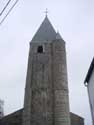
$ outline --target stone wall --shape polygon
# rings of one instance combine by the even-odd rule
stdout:
[[[69,108],[69,95],[68,88],[67,73],[66,54],[65,46],[65,42],[61,40],[55,40],[50,42],[51,41],[37,42],[35,43],[31,42],[30,47],[29,59],[28,64],[27,77],[26,82],[25,97],[24,106],[23,121],[23,125],[31,125],[31,123],[35,125],[35,124],[42,125],[62,125],[62,124],[66,125],[70,125]],[[43,52],[42,53],[38,52],[38,48],[41,46],[43,48]]]
[[[54,107],[55,111],[54,113],[55,119],[55,124],[53,125],[70,125],[69,109],[69,96],[68,83],[67,74],[67,70],[66,55],[65,42],[61,40],[55,40],[52,44],[52,50],[53,54],[52,58],[53,62],[53,67],[52,71],[53,71],[52,77],[53,75],[53,79],[52,83],[53,81],[54,95],[54,105],[55,109]]]

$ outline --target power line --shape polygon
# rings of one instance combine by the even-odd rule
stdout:
[[[1,19],[0,25],[2,25],[2,24],[5,20],[9,14],[15,6],[19,0],[16,0],[16,1],[13,5],[9,10],[8,12],[2,20]]]
[[[1,16],[7,7],[11,1],[12,0],[9,0],[1,12],[0,15]]]

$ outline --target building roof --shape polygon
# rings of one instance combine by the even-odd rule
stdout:
[[[93,59],[90,66],[87,74],[85,79],[84,84],[87,85],[89,81],[92,74],[92,72],[94,68],[94,57]]]
[[[25,109],[21,109],[8,115],[3,117],[4,118],[0,119],[0,125],[23,125],[22,122],[23,114],[23,110]],[[82,117],[70,112],[70,123],[71,121],[70,125],[84,125],[84,118],[82,118]]]
[[[38,30],[34,36],[32,40],[32,41],[36,42],[34,41],[51,41],[56,39],[56,32],[49,20],[47,16],[46,16],[44,20],[40,26]]]
[[[57,40],[62,40],[62,38],[59,32],[57,32],[56,37]]]

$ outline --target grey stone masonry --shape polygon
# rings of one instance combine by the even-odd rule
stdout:
[[[52,72],[53,76],[52,75],[53,79],[53,86],[54,100],[52,101],[54,101],[53,105],[54,103],[54,121],[55,125],[69,125],[70,123],[69,108],[68,90],[67,72],[66,59],[65,43],[66,42],[64,42],[60,40],[57,40],[53,42],[52,45],[53,45],[52,48],[53,46],[52,62],[52,68],[53,74]]]
[[[29,59],[28,66],[27,77],[26,81],[25,96],[24,106],[23,117],[23,125],[70,125],[69,106],[68,86],[67,75],[66,56],[65,46],[65,42],[62,40],[53,40],[55,41],[51,41],[47,42],[48,41],[40,42],[31,42],[30,47]],[[39,47],[41,49],[38,51]]]

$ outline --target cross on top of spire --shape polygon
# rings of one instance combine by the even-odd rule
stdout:
[[[48,11],[47,7],[44,13],[46,14],[47,17]]]

